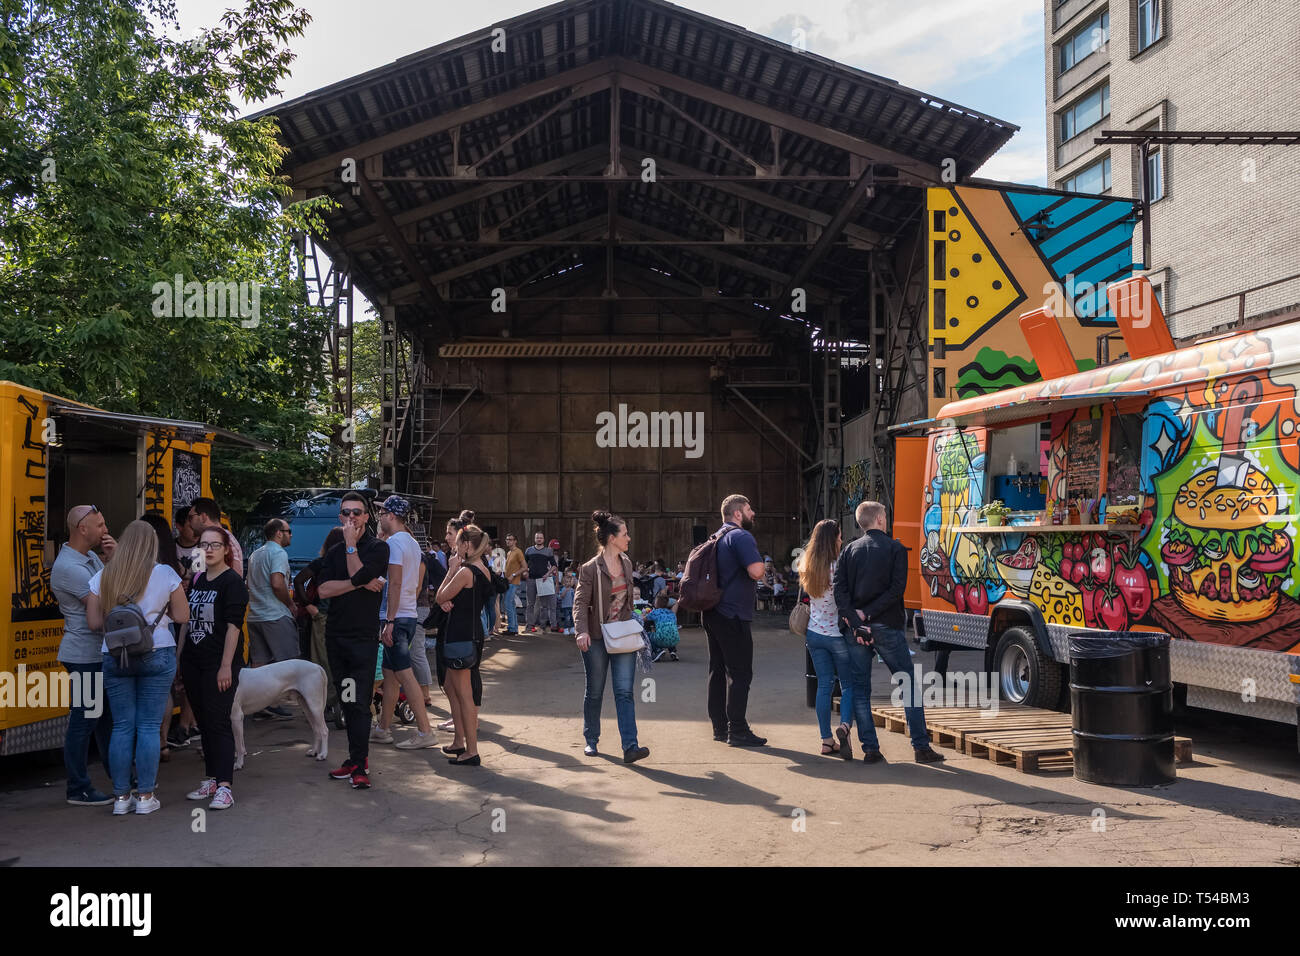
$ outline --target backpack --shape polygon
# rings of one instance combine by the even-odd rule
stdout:
[[[120,666],[125,670],[128,666],[128,657],[139,657],[154,651],[153,640],[154,629],[168,610],[166,603],[150,625],[141,609],[134,601],[112,607],[104,619],[104,639],[108,652],[120,654]]]
[[[690,611],[711,611],[721,601],[723,588],[718,578],[717,545],[730,532],[739,529],[727,527],[714,534],[692,550],[687,560],[680,586],[679,606]]]

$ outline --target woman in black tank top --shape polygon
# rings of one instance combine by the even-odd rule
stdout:
[[[455,558],[435,598],[438,603],[451,602],[447,623],[443,629],[445,645],[472,640],[475,652],[469,660],[447,661],[446,687],[458,738],[463,735],[464,748],[446,748],[453,765],[477,766],[481,763],[477,747],[477,710],[471,687],[471,667],[477,666],[484,645],[481,614],[492,586],[490,573],[483,559],[489,543],[486,533],[474,524],[468,524],[459,531],[455,540]]]

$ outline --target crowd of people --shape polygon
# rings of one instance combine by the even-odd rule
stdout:
[[[326,717],[347,730],[348,756],[329,776],[369,789],[369,747],[374,742],[407,750],[435,748],[438,728],[453,736],[442,748],[451,767],[479,766],[478,713],[483,698],[482,653],[492,635],[536,634],[545,629],[573,636],[585,671],[582,728],[586,755],[598,755],[604,687],[611,676],[622,758],[630,764],[650,756],[637,735],[634,686],[638,661],[677,660],[679,605],[701,610],[709,657],[706,707],[716,740],[741,748],[767,745],[746,719],[753,668],[752,622],[758,602],[789,590],[786,580],[757,548],[749,499],[735,494],[721,502],[722,527],[672,572],[662,560],[633,564],[627,522],[605,510],[592,513],[595,554],[580,564],[538,530],[525,550],[512,532],[498,549],[468,509],[446,523],[441,544],[424,551],[409,529],[411,503],[393,494],[380,504],[374,529],[366,496],[350,491],[340,498],[339,526],[329,532],[316,559],[291,579],[287,548],[293,533],[289,521],[274,518],[263,528],[264,543],[246,558],[212,498],[199,498],[168,520],[154,513],[130,523],[116,541],[94,505],[76,505],[67,515],[68,537],[54,565],[51,582],[66,621],[58,658],[70,672],[102,673],[108,702],[98,721],[74,706],[64,742],[69,804],[112,805],[114,815],[154,812],[159,765],[171,750],[200,742],[205,774],[189,797],[219,811],[232,806],[235,753],[232,713],[241,670],[309,655],[327,673]],[[811,610],[806,640],[819,680],[816,711],[824,754],[849,758],[854,719],[867,763],[881,759],[869,708],[871,661],[878,655],[893,672],[910,667],[903,629],[906,551],[884,532],[885,507],[866,501],[856,514],[865,535],[844,548],[836,521],[820,521],[799,556],[795,574]],[[918,761],[942,760],[930,747],[919,701],[905,709]],[[94,787],[87,762],[92,735],[111,781],[111,797]],[[715,593],[700,604],[701,574],[690,570],[697,557],[716,562]],[[434,727],[432,692],[435,678],[452,716]],[[398,741],[393,732],[398,705],[407,708],[415,732]],[[831,732],[831,684],[839,678],[843,721]],[[127,649],[121,642],[124,621],[149,638]],[[291,712],[273,706],[255,717],[290,719]],[[304,655],[295,619],[306,619]]]

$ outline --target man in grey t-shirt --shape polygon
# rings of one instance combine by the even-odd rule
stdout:
[[[65,739],[64,755],[67,774],[67,802],[72,805],[97,806],[111,804],[114,798],[96,790],[90,779],[87,764],[89,742],[93,733],[107,773],[112,722],[102,678],[102,633],[91,629],[87,623],[85,602],[89,594],[89,579],[105,566],[92,549],[99,548],[109,560],[117,543],[108,533],[102,513],[94,505],[77,505],[67,515],[68,541],[63,544],[51,570],[51,585],[65,622],[57,658],[81,689],[70,709]]]

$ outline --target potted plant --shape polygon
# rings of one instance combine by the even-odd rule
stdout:
[[[1003,524],[1007,516],[1012,513],[1012,509],[999,500],[996,499],[980,507],[980,516],[991,526],[999,526]]]

